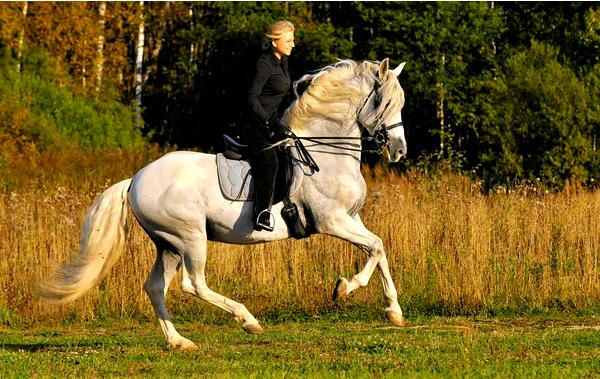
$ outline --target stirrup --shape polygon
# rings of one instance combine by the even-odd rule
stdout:
[[[256,220],[255,225],[255,229],[259,231],[264,230],[270,232],[274,230],[275,219],[273,215],[270,210],[266,209],[262,211],[261,211],[257,217]],[[261,215],[266,212],[269,216],[269,224],[264,223],[260,221]]]

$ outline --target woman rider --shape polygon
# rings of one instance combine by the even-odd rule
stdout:
[[[245,126],[243,131],[244,137],[250,149],[252,164],[252,172],[255,182],[255,198],[253,214],[254,230],[272,231],[274,227],[270,210],[272,205],[276,176],[278,168],[278,160],[276,152],[273,148],[268,147],[274,143],[273,137],[278,133],[279,124],[276,118],[278,109],[291,85],[287,59],[295,46],[294,41],[294,27],[292,23],[284,20],[271,25],[266,34],[270,41],[269,48],[257,60],[255,73],[248,92],[249,121]]]

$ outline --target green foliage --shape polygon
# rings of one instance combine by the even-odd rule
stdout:
[[[133,130],[133,113],[130,108],[114,100],[98,101],[84,95],[78,94],[69,89],[69,77],[56,68],[41,50],[34,50],[24,55],[23,71],[19,73],[15,71],[16,62],[4,56],[0,68],[0,97],[5,105],[0,122],[0,134],[12,136],[17,148],[27,144],[37,150],[44,150],[63,147],[67,145],[76,146],[86,150],[115,147],[130,147],[142,144],[142,137]]]
[[[532,39],[560,48],[558,60],[571,68],[574,72],[585,71],[600,60],[600,46],[598,39],[598,7],[596,3],[592,2],[498,2],[497,6],[503,9],[506,15],[505,20],[506,30],[498,44],[503,47],[500,50],[505,57],[509,57],[513,49],[528,48]]]
[[[591,119],[599,116],[590,110],[591,98],[585,84],[569,69],[557,62],[558,50],[545,44],[532,41],[531,50],[517,53],[507,60],[503,76],[495,82],[493,96],[498,107],[488,109],[488,119],[493,120],[482,133],[481,140],[488,143],[480,147],[481,172],[488,185],[506,184],[506,179],[520,181],[540,181],[548,187],[562,188],[567,181],[582,183],[589,175],[590,165],[595,159],[589,125]]]
[[[294,69],[297,78],[310,71],[319,69],[326,65],[336,62],[339,59],[346,59],[352,56],[352,49],[354,44],[349,40],[348,31],[343,29],[339,29],[329,23],[322,23],[310,28],[300,29],[297,33],[297,48],[294,53],[294,63],[298,68]]]
[[[598,154],[595,149],[598,110],[589,94],[597,92],[594,85],[596,75],[589,62],[598,62],[597,15],[593,7],[583,4],[501,4],[494,8],[488,3],[360,3],[356,5],[360,31],[354,34],[364,42],[355,44],[357,53],[371,59],[387,55],[408,63],[400,80],[408,96],[403,115],[409,130],[408,141],[412,155],[447,160],[452,166],[482,176],[488,186],[511,185],[525,181],[541,181],[545,187],[560,188],[568,181],[587,182],[598,175]],[[560,50],[552,51],[529,40],[532,34],[541,40],[543,46],[561,46]],[[443,110],[443,130],[438,112],[440,106]],[[589,72],[587,79],[577,75]],[[521,51],[521,55],[513,56],[514,51]]]

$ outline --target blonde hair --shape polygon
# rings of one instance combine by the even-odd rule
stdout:
[[[281,20],[271,25],[267,30],[266,37],[272,40],[277,40],[281,38],[284,33],[290,32],[294,32],[294,28],[293,24],[289,21],[285,20]]]

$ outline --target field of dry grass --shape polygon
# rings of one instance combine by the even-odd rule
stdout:
[[[597,306],[600,300],[600,193],[569,189],[557,194],[536,193],[533,188],[482,195],[476,182],[455,174],[422,174],[399,175],[380,167],[364,170],[370,194],[362,214],[365,224],[383,239],[401,304],[407,313],[463,314],[507,310],[517,311],[552,308],[574,310]],[[122,153],[83,159],[49,158],[38,164],[38,170],[53,174],[31,181],[15,173],[0,195],[0,323],[36,322],[69,319],[87,320],[108,317],[154,318],[142,285],[154,259],[153,246],[137,225],[130,233],[128,248],[107,279],[87,295],[72,304],[58,307],[37,302],[34,296],[35,284],[77,251],[83,218],[95,196],[110,184],[131,175],[161,152]],[[331,291],[338,276],[352,277],[366,261],[364,253],[346,243],[327,236],[314,236],[301,242],[293,240],[254,246],[238,246],[210,243],[206,278],[213,289],[242,302],[258,316],[284,309],[318,312],[331,306]],[[194,314],[200,317],[222,317],[224,312],[181,293],[178,283],[173,283],[167,302],[174,315]],[[355,292],[349,302],[371,306],[378,313],[384,305],[379,277],[374,275],[368,287]]]

